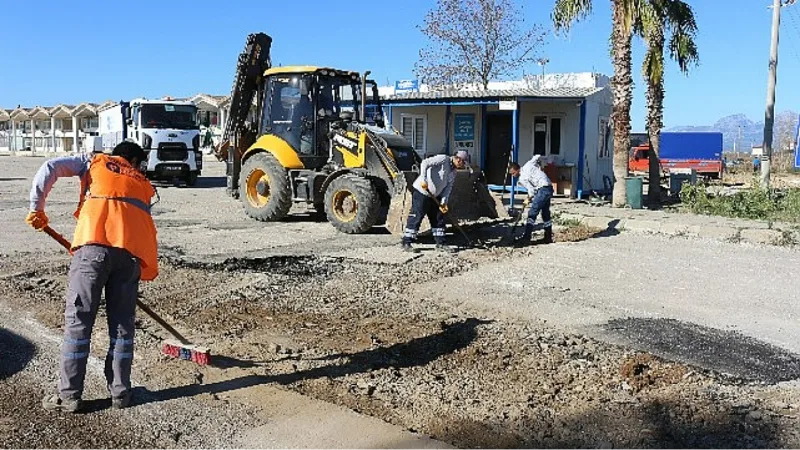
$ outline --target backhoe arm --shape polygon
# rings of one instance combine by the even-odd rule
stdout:
[[[216,156],[222,161],[226,160],[228,147],[235,141],[247,121],[247,117],[253,104],[253,100],[263,87],[261,82],[265,71],[273,65],[270,59],[270,48],[272,44],[272,38],[263,33],[254,33],[247,36],[247,42],[236,64],[236,72],[231,90],[231,100],[229,114],[220,144],[217,149]]]
[[[244,136],[246,131],[245,125],[254,100],[258,100],[256,105],[259,118],[261,114],[263,95],[263,73],[271,67],[270,52],[272,38],[262,32],[248,35],[244,50],[239,56],[232,88],[229,115],[223,134],[222,140],[215,150],[215,154],[218,159],[227,162],[228,193],[236,197],[237,192],[241,155],[247,140],[256,136]]]

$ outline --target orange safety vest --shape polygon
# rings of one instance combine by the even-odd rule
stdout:
[[[88,193],[81,201],[77,214],[78,221],[72,244],[72,251],[86,244],[94,244],[125,249],[137,258],[141,265],[141,280],[150,281],[158,276],[157,244],[156,229],[150,213],[150,200],[155,194],[154,188],[143,174],[130,165],[128,161],[120,157],[99,154],[93,156],[88,173]]]

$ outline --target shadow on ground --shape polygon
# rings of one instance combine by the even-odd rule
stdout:
[[[516,237],[522,236],[525,230],[525,218],[522,218],[516,225],[513,220],[488,226],[465,227],[473,243],[480,247],[490,248],[512,248]],[[615,219],[609,222],[605,229],[591,227],[581,224],[572,224],[556,228],[554,239],[556,243],[562,242],[580,242],[592,239],[605,238],[617,236],[621,233],[617,228],[620,221]],[[452,230],[452,235],[447,238],[460,245],[465,245],[466,241],[457,230]],[[541,242],[544,233],[542,229],[534,231],[531,243],[533,245]]]
[[[26,339],[4,328],[0,328],[0,381],[8,378],[24,369],[33,357],[36,351],[35,345]]]
[[[734,331],[726,331],[671,319],[628,318],[612,320],[601,326],[603,332],[613,338],[620,338],[635,347],[669,359],[675,360],[727,374],[742,379],[770,383],[776,383],[800,378],[800,356],[773,345],[768,344]]]
[[[346,362],[286,374],[270,375],[251,375],[231,380],[208,384],[194,384],[157,391],[151,391],[141,388],[135,394],[136,401],[141,404],[164,401],[207,393],[217,394],[258,385],[271,383],[286,385],[301,381],[322,378],[337,378],[352,374],[392,367],[401,368],[423,366],[445,355],[450,354],[466,347],[477,338],[477,327],[491,322],[477,319],[468,319],[462,322],[447,326],[439,333],[412,340],[408,342],[349,354],[345,353],[328,356],[319,360],[333,360],[345,358]],[[224,362],[238,365],[239,361],[229,360]]]
[[[539,410],[520,428],[511,433],[507,426],[462,421],[455,423],[450,436],[437,435],[437,438],[456,443],[461,447],[546,448],[764,448],[777,447],[781,444],[780,436],[785,425],[765,412],[759,420],[730,404],[720,403],[699,405],[694,402],[668,402],[652,400],[637,404],[621,404],[601,406],[576,414],[562,414]]]
[[[178,180],[178,185],[176,186],[171,180],[153,180],[152,183],[159,188],[168,188],[175,187],[183,189],[200,189],[219,188],[223,188],[227,186],[227,178],[222,176],[212,177],[206,177],[202,176],[197,179],[195,186],[187,186],[183,180]]]
[[[198,178],[196,185],[192,188],[223,188],[227,186],[227,178],[222,176],[212,177],[204,177],[202,176]]]

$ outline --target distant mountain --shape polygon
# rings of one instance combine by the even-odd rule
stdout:
[[[735,114],[720,119],[712,125],[698,126],[678,126],[665,129],[665,131],[678,132],[694,131],[698,132],[707,131],[723,132],[723,147],[725,151],[732,151],[736,139],[736,148],[741,151],[749,151],[752,145],[760,145],[763,141],[763,135],[764,121],[754,122],[743,114]],[[794,111],[784,111],[776,115],[774,136],[775,148],[780,139],[786,139],[794,134],[798,121],[798,113]]]

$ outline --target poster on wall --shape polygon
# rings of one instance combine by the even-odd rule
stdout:
[[[798,124],[796,129],[795,138],[795,168],[800,168],[800,117],[798,120]]]
[[[474,141],[475,137],[475,114],[454,114],[454,141]]]

